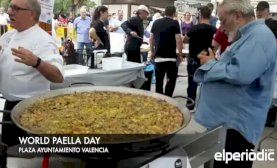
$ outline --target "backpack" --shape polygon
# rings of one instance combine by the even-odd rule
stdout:
[[[75,58],[76,52],[74,46],[74,45],[71,39],[67,39],[63,44],[63,48],[62,55],[66,64],[72,64],[76,63],[76,56]]]

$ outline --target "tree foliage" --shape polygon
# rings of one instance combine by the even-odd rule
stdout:
[[[0,0],[0,4],[2,8],[3,7],[7,10],[9,4],[11,0]]]
[[[68,13],[72,12],[76,13],[76,12],[81,6],[85,5],[91,8],[95,7],[96,4],[93,1],[89,0],[54,0],[54,13],[59,13],[63,12],[64,13]],[[6,9],[7,9],[9,4],[11,0],[0,0],[0,5]]]
[[[85,5],[90,8],[96,7],[94,6],[96,5],[93,1],[89,0],[55,0],[54,11],[54,13],[67,13],[71,12],[76,13],[76,12],[81,6]]]

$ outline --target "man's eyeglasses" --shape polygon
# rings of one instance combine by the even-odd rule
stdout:
[[[31,11],[31,9],[23,8],[17,6],[12,4],[10,4],[9,6],[9,10],[10,9],[14,12],[18,12],[18,11],[22,10],[25,11],[23,10],[27,11]]]

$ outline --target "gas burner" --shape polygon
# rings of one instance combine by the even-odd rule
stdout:
[[[157,142],[152,142],[146,145],[140,146],[142,145],[132,144],[131,143],[130,147],[124,147],[123,149],[124,151],[133,153],[141,155],[142,153],[144,154],[151,153],[159,151],[165,151],[169,149],[170,145],[168,142],[160,141],[155,141]]]

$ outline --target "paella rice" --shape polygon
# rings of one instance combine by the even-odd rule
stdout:
[[[63,95],[42,100],[40,100],[26,109],[20,117],[20,124],[32,132],[38,134],[167,134],[176,130],[182,126],[183,120],[183,115],[178,108],[162,100],[160,100],[147,96],[114,92],[99,91],[97,92],[86,92]]]

